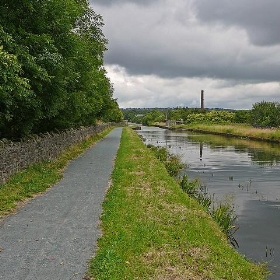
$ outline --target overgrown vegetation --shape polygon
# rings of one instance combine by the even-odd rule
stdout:
[[[245,139],[249,139],[273,141],[280,141],[280,130],[278,127],[277,129],[271,128],[261,128],[263,129],[253,127],[249,125],[232,124],[226,125],[201,124],[193,124],[189,125],[183,125],[177,126],[177,128],[190,129],[190,130],[199,131],[216,134],[226,135],[233,136],[242,137]]]
[[[112,177],[112,185],[108,191],[103,207],[102,222],[101,221],[102,236],[98,241],[98,249],[95,257],[90,264],[88,278],[97,280],[104,279],[204,279],[266,279],[267,274],[265,266],[251,263],[238,253],[228,244],[226,236],[221,232],[219,227],[198,202],[185,194],[174,179],[168,174],[164,166],[142,142],[132,130],[125,128],[123,133],[120,147],[118,152]]]
[[[196,199],[204,208],[218,224],[223,232],[225,233],[229,241],[235,248],[238,247],[238,243],[233,234],[238,230],[238,226],[236,223],[237,217],[234,211],[234,206],[228,201],[215,201],[213,196],[210,196],[207,192],[204,186],[201,186],[199,180],[189,181],[187,175],[184,175],[180,180],[179,184],[184,192],[185,192],[190,196]]]
[[[202,205],[206,212],[210,214],[214,220],[218,223],[221,229],[226,235],[229,241],[234,247],[238,247],[238,243],[234,237],[234,234],[238,228],[236,224],[237,217],[234,212],[234,206],[227,201],[215,201],[213,196],[210,196],[207,192],[205,186],[201,185],[198,179],[193,181],[189,181],[187,176],[185,173],[182,177],[178,176],[184,165],[181,161],[179,156],[170,153],[166,148],[162,147],[158,147],[151,145],[146,146],[153,151],[155,156],[164,164],[166,169],[170,176],[171,176],[178,180],[179,184],[183,191],[193,198],[201,205]]]
[[[279,127],[280,125],[280,104],[277,102],[267,102],[263,101],[253,105],[252,112],[252,124],[255,126],[264,128],[265,127]]]
[[[163,147],[158,147],[151,145],[146,146],[151,149],[156,157],[162,162],[164,163],[166,169],[170,176],[175,177],[177,177],[180,171],[184,168],[184,164],[183,164],[178,156],[174,154],[169,153],[168,150]]]
[[[163,123],[167,120],[175,121],[186,124],[194,124],[200,123],[217,124],[240,123],[251,123],[251,110],[231,110],[215,109],[211,110],[207,109],[202,111],[200,109],[188,108],[158,108],[156,109],[126,109],[122,110],[124,118],[132,122],[138,123],[142,123],[144,125],[153,125],[159,123]]]
[[[278,102],[271,102],[264,101],[253,104],[251,110],[236,110],[214,109],[206,109],[202,110],[197,108],[177,108],[137,109],[129,109],[123,110],[124,117],[130,121],[141,123],[144,125],[153,125],[163,123],[167,120],[187,125],[201,124],[205,124],[209,125],[214,124],[216,125],[221,124],[247,124],[256,127],[266,128],[271,127],[276,128],[280,126],[280,106]]]
[[[0,2],[0,137],[13,138],[18,138],[28,134],[93,124],[98,120],[119,122],[123,117],[117,103],[113,98],[113,88],[103,66],[103,55],[106,48],[107,40],[102,32],[103,22],[102,17],[94,12],[87,0],[54,0],[44,1],[30,0],[22,1],[10,0]]]
[[[55,160],[34,165],[21,172],[14,175],[8,180],[8,182],[0,186],[0,217],[10,213],[16,209],[18,205],[38,194],[43,192],[61,179],[62,173],[63,170],[70,160],[76,157],[89,147],[109,133],[112,128],[108,128],[101,133],[89,138],[78,144],[71,147],[65,151]]]

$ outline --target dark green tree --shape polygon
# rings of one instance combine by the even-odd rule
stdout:
[[[163,111],[157,110],[153,110],[145,115],[142,119],[142,123],[145,125],[152,125],[157,122],[161,122],[165,121],[165,117],[166,117]]]
[[[252,113],[252,123],[254,126],[261,127],[279,127],[280,125],[280,107],[279,103],[275,102],[271,102],[264,101],[257,103],[253,104]]]
[[[19,137],[29,133],[40,132],[83,125],[94,124],[97,119],[101,119],[106,110],[116,105],[115,101],[112,96],[112,87],[103,65],[103,55],[106,48],[107,41],[102,31],[103,24],[102,17],[93,11],[86,0],[25,0],[21,1],[11,0],[5,0],[0,3],[0,21],[1,71],[0,129],[5,137]]]

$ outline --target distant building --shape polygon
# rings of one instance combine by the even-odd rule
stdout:
[[[204,110],[204,90],[201,90],[201,110]]]

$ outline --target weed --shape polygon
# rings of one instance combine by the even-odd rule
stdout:
[[[187,175],[183,175],[179,183],[183,191],[189,195],[197,200],[219,225],[221,229],[226,235],[229,241],[234,247],[238,247],[238,241],[234,238],[234,234],[239,228],[235,225],[237,218],[234,212],[234,207],[228,202],[221,202],[215,203],[214,197],[209,196],[205,187],[200,184],[199,180],[189,181]]]
[[[169,175],[173,177],[177,177],[180,171],[183,169],[184,165],[185,164],[182,164],[180,157],[174,154],[170,153],[169,153],[167,149],[163,147],[158,147],[151,145],[146,146],[153,152],[156,157],[157,158],[162,162],[163,162]]]
[[[226,235],[229,241],[234,247],[238,247],[238,243],[234,237],[234,233],[236,232],[238,228],[235,224],[237,217],[234,212],[234,209],[232,205],[226,202],[224,203],[220,202],[217,204],[214,203],[214,199],[208,193],[206,187],[200,184],[199,180],[189,181],[187,175],[183,175],[183,177],[179,180],[179,184],[184,192],[198,201],[198,202],[213,218],[217,222],[221,229]],[[166,148],[162,147],[156,147],[152,145],[147,146],[152,150],[154,154],[160,161],[164,163],[165,167],[169,174],[173,177],[177,177],[180,171],[184,166],[178,156],[169,153]],[[229,176],[229,180],[233,180],[233,176]]]
[[[234,214],[234,209],[232,205],[230,203],[224,202],[219,202],[217,207],[212,207],[212,208],[209,212],[210,214],[219,225],[222,231],[226,234],[228,239],[233,246],[233,247],[238,248],[239,246],[237,241],[234,237],[234,234],[239,228],[236,224],[237,217],[235,213]]]

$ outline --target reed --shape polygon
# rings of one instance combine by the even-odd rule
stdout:
[[[214,200],[214,196],[209,195],[205,187],[200,184],[199,180],[189,181],[187,175],[183,175],[179,182],[180,185],[183,191],[198,201],[199,204],[203,206],[207,213],[209,213],[216,222],[217,222],[221,229],[226,235],[228,240],[235,248],[238,247],[238,243],[233,234],[240,228],[236,224],[237,217],[234,211],[234,206],[230,202],[226,201],[218,201],[218,202]]]
[[[162,162],[163,162],[169,175],[173,177],[177,177],[179,174],[179,173],[184,167],[185,166],[181,161],[180,157],[177,155],[170,153],[166,148],[162,147],[158,147],[151,145],[146,146],[151,149],[156,157]]]
[[[191,124],[187,125],[181,125],[174,128],[176,128],[198,130],[210,133],[217,133],[227,135],[237,136],[239,137],[257,139],[261,140],[274,141],[280,141],[280,129],[268,128],[256,128],[249,125],[241,124],[227,124],[223,125],[207,124]]]

